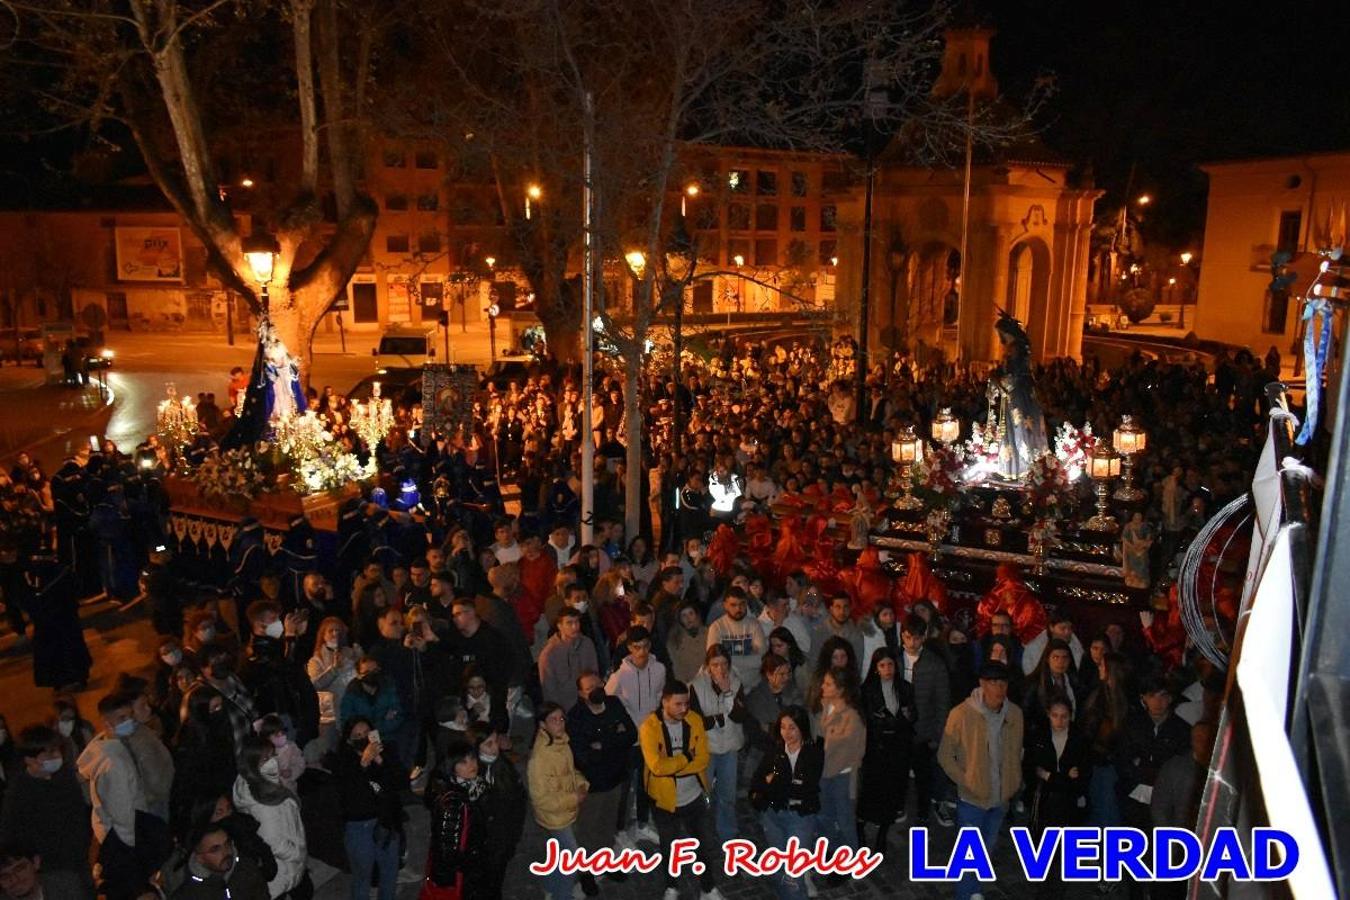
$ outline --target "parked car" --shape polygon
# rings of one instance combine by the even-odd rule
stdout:
[[[78,336],[76,340],[76,348],[85,355],[86,367],[89,371],[112,368],[115,354],[112,349],[95,345],[92,338],[88,336]]]
[[[7,361],[13,360],[17,365],[27,361],[34,361],[36,365],[42,366],[43,342],[39,328],[23,328],[17,330],[7,329],[0,333],[0,360]]]
[[[398,367],[400,368],[386,368],[379,373],[362,378],[347,392],[346,396],[350,402],[366,401],[373,396],[375,383],[379,382],[381,396],[391,400],[397,405],[408,406],[421,401],[422,372],[420,368]]]

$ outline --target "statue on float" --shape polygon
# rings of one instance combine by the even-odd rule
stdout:
[[[258,323],[258,346],[247,388],[242,395],[235,422],[221,444],[223,449],[252,445],[268,436],[272,422],[287,415],[303,413],[308,405],[299,374],[299,364],[278,335],[265,313]]]
[[[1043,412],[1035,398],[1029,338],[1019,321],[1001,309],[995,328],[1003,347],[1003,363],[993,374],[989,386],[989,416],[985,429],[986,439],[990,428],[994,428],[998,444],[997,473],[1006,480],[1017,481],[1025,478],[1035,460],[1049,448]]]

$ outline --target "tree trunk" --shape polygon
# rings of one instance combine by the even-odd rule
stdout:
[[[624,386],[626,456],[625,461],[625,538],[630,541],[641,532],[642,512],[642,482],[646,475],[643,464],[643,420],[640,399],[641,352],[634,352],[635,344],[629,346],[623,354],[625,367]]]

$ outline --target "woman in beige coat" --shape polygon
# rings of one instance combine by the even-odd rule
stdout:
[[[573,829],[581,804],[589,790],[589,783],[575,768],[566,727],[566,715],[561,706],[553,702],[543,702],[537,714],[538,727],[527,769],[528,786],[535,819],[544,830],[546,840],[556,840],[559,850],[574,850],[578,847]],[[549,897],[553,900],[571,900],[573,889],[573,877],[556,870],[545,878]],[[594,876],[581,872],[581,880],[588,895],[594,895]]]

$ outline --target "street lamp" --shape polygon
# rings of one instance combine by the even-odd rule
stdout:
[[[490,272],[494,272],[495,268],[496,258],[492,256],[487,256],[484,260],[485,264],[489,267]]]
[[[923,458],[924,450],[923,440],[916,435],[912,426],[905,425],[891,445],[893,462],[900,466],[899,476],[902,490],[901,496],[894,502],[897,509],[913,510],[922,507],[922,501],[912,495],[912,470],[914,463]]]
[[[255,279],[261,288],[261,304],[263,312],[267,312],[269,299],[268,290],[273,274],[276,258],[280,251],[279,245],[276,238],[264,230],[256,230],[243,242],[242,251],[249,264]]]
[[[532,216],[532,202],[536,203],[542,198],[542,188],[536,183],[531,183],[526,187],[525,208],[525,217],[528,221]]]
[[[687,201],[698,196],[702,190],[697,182],[691,182],[684,187],[681,198],[681,217],[687,217]]]
[[[640,281],[644,278],[646,263],[646,256],[641,250],[633,250],[625,253],[625,260],[630,268],[636,279]]]
[[[1136,202],[1141,206],[1146,206],[1150,204],[1153,198],[1148,194],[1143,194],[1138,197]]]
[[[496,321],[501,312],[501,308],[497,303],[493,302],[485,309],[489,319],[490,349],[490,361],[495,363],[496,347]]]
[[[743,308],[743,276],[739,270],[745,265],[745,257],[740,254],[735,254],[732,259],[734,265],[737,270],[736,312],[740,312]],[[731,322],[730,318],[732,310],[728,309],[728,327],[730,327]]]
[[[1143,491],[1133,486],[1133,470],[1136,457],[1145,451],[1147,444],[1147,433],[1129,414],[1122,415],[1120,425],[1114,430],[1112,443],[1115,450],[1123,459],[1123,483],[1114,494],[1114,498],[1123,502],[1132,503],[1143,500],[1146,496]]]
[[[1189,265],[1194,257],[1193,253],[1190,251],[1183,251],[1179,256],[1182,266]]]
[[[1088,473],[1093,481],[1096,498],[1096,514],[1087,520],[1085,526],[1088,530],[1107,532],[1116,530],[1117,525],[1115,519],[1108,512],[1108,499],[1111,480],[1119,476],[1121,469],[1121,459],[1111,445],[1102,440],[1098,440],[1088,458]]]
[[[950,408],[943,408],[931,423],[931,437],[936,442],[949,446],[960,438],[960,420],[952,412]]]

